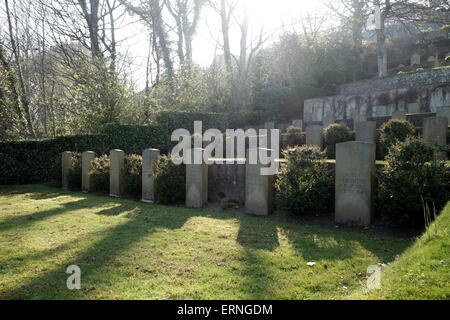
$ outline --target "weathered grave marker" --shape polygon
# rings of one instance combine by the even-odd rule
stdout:
[[[322,150],[323,142],[323,127],[319,125],[311,125],[306,128],[306,145],[314,145],[319,146]]]
[[[373,143],[376,143],[377,137],[376,122],[374,121],[361,121],[363,122],[358,122],[356,123],[355,134],[355,140],[358,141]]]
[[[435,143],[442,146],[447,144],[447,139],[448,121],[447,117],[432,117],[430,118],[425,118],[423,121],[423,132],[424,140],[430,143],[435,144]],[[446,159],[446,155],[443,151],[438,154],[438,159],[444,160]]]
[[[95,153],[91,151],[87,151],[82,153],[82,190],[83,192],[87,192],[91,191],[90,179],[89,172],[91,167],[91,163],[92,161],[95,157]]]
[[[62,171],[62,188],[65,189],[69,189],[69,184],[68,177],[69,171],[72,165],[72,158],[73,154],[69,151],[66,151],[62,153],[61,163]]]
[[[373,187],[375,168],[375,147],[373,143],[362,142],[358,141],[351,141],[336,144],[336,169],[335,192],[335,221],[344,223],[349,222],[365,226],[371,223],[372,214]]]
[[[125,152],[119,149],[115,149],[110,151],[110,196],[116,197],[120,197],[123,193],[124,167],[124,160],[125,156]]]
[[[207,164],[203,160],[203,149],[197,148],[193,149],[191,155],[192,159],[191,164],[186,164],[186,206],[193,208],[200,208],[208,202],[208,168]],[[194,161],[195,158],[202,159],[202,164],[195,164]]]
[[[160,150],[156,149],[144,149],[142,156],[142,202],[155,202],[154,193],[154,185],[153,174],[156,163],[160,155]]]
[[[256,149],[251,149],[247,150],[247,155],[245,181],[245,212],[250,214],[259,215],[268,215],[273,212],[274,202],[274,191],[273,189],[274,175],[261,175],[261,168],[268,167],[268,166],[260,164],[259,160],[257,164],[250,164],[249,157],[250,152],[254,152],[259,153],[260,148]]]

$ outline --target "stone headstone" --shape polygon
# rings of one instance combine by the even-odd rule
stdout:
[[[249,164],[249,153],[252,150],[247,150],[247,155],[245,179],[245,212],[250,214],[259,215],[268,215],[273,212],[274,204],[274,175],[261,175],[261,168],[268,167],[259,163],[257,164]]]
[[[323,127],[319,125],[311,125],[306,128],[306,145],[314,145],[318,146],[322,149],[323,143]]]
[[[91,163],[94,159],[95,157],[95,153],[91,151],[87,151],[82,153],[82,190],[83,192],[87,192],[91,191],[91,187],[90,180],[89,172],[91,167]]]
[[[325,128],[334,123],[336,119],[335,115],[332,113],[328,113],[324,116],[323,121],[323,127]]]
[[[436,57],[434,56],[430,56],[427,58],[427,62],[430,63],[434,63],[436,59]]]
[[[61,163],[62,171],[62,188],[65,189],[69,189],[68,175],[71,167],[72,165],[72,156],[73,156],[72,152],[68,151],[62,153]]]
[[[273,122],[267,122],[264,124],[264,128],[269,130],[271,129],[275,129],[275,123]]]
[[[355,140],[363,142],[376,143],[377,139],[376,121],[364,121],[356,123],[355,134]]]
[[[420,113],[420,107],[419,103],[415,102],[416,103],[408,103],[407,106],[408,113],[412,114],[413,113]]]
[[[440,65],[439,60],[437,56],[429,56],[427,60],[427,63],[433,63],[433,67],[439,67]]]
[[[417,66],[421,64],[421,57],[418,53],[414,53],[411,57],[411,66],[413,66],[417,65]]]
[[[450,122],[450,106],[443,106],[445,107],[441,107],[437,108],[436,113],[436,117],[446,117]]]
[[[442,146],[447,144],[447,140],[448,120],[446,117],[433,117],[429,118],[425,118],[423,121],[423,132],[424,140],[432,144],[436,143]],[[444,152],[440,152],[438,155],[439,159],[443,160],[447,157]]]
[[[402,111],[394,111],[392,114],[392,119],[405,120],[407,119],[406,114],[406,112]]]
[[[353,127],[355,130],[357,122],[367,121],[367,115],[365,114],[353,114]]]
[[[292,121],[292,125],[295,127],[301,128],[302,130],[303,126],[303,121],[298,119]]]
[[[186,164],[186,206],[192,208],[200,208],[208,202],[208,166],[203,160],[201,164],[194,164],[192,160],[192,164]],[[203,149],[196,148],[192,150],[192,159],[194,159],[196,154],[198,158],[203,158]]]
[[[375,145],[371,143],[356,141],[350,141],[336,144],[336,169],[335,192],[335,221],[344,223],[348,222],[365,226],[371,223],[372,211],[373,191],[375,168]]]
[[[154,185],[153,174],[156,162],[159,158],[160,154],[160,150],[156,149],[144,149],[142,156],[142,202],[155,202],[154,193]]]
[[[124,164],[125,154],[123,150],[118,149],[110,150],[110,196],[117,197],[122,196],[123,192],[124,168]]]

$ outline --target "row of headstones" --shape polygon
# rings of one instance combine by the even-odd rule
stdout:
[[[356,132],[355,141],[344,142],[336,144],[335,188],[335,220],[338,222],[348,223],[349,222],[365,226],[371,223],[373,208],[373,203],[376,149],[376,122],[372,121],[360,121],[356,123]],[[446,144],[448,121],[447,116],[437,116],[424,119],[424,137],[425,141],[442,145]],[[307,130],[307,144],[315,144],[316,141],[321,143],[322,126],[313,126],[314,128]],[[441,153],[438,158],[445,158],[445,154]],[[311,135],[316,139],[312,142]],[[308,140],[308,131],[310,136]]]
[[[448,115],[443,112],[438,112],[436,116],[423,119],[423,137],[426,142],[432,143],[436,143],[440,145],[447,145]],[[377,134],[376,121],[367,121],[366,116],[360,116],[355,118],[355,140],[372,143],[376,143],[377,139]],[[306,128],[306,145],[316,145],[322,148],[323,146],[323,128],[333,123],[324,122],[324,125],[311,125]],[[398,112],[392,115],[392,119],[399,119],[406,120],[406,113]],[[440,153],[438,158],[445,159],[445,153]],[[439,109],[448,112],[448,107]]]
[[[362,225],[370,225],[372,214],[372,200],[375,165],[375,143],[360,141],[353,141],[336,144],[335,221],[340,222],[350,222]],[[250,214],[261,215],[268,215],[274,210],[274,193],[273,184],[274,176],[266,175],[261,175],[262,165],[246,163],[245,191],[245,211]],[[207,164],[186,164],[186,206],[193,208],[203,207],[208,201],[208,169]],[[154,202],[153,170],[160,153],[155,149],[147,149],[143,151],[142,201],[149,202]],[[121,150],[110,150],[110,195],[119,198],[122,194],[122,190],[125,152]],[[82,153],[82,187],[84,192],[90,192],[89,170],[91,162],[96,154],[90,151]],[[71,165],[72,157],[72,152],[63,152],[62,157],[62,176],[63,188],[68,188],[68,172]],[[204,149],[195,149],[194,152],[198,152],[201,157]]]
[[[421,55],[417,53],[415,53],[411,56],[410,61],[410,66],[420,66],[421,64]],[[434,63],[434,67],[439,67],[440,65],[438,55],[436,54],[437,55],[432,55],[427,58],[426,62],[429,63]],[[445,57],[450,56],[450,52],[446,54]]]
[[[267,215],[273,210],[273,176],[264,176],[260,175],[260,170],[263,165],[246,163],[246,170],[245,203],[246,212],[251,214],[260,215]],[[201,164],[186,164],[186,206],[193,208],[202,208],[208,201],[208,167],[206,163]],[[142,202],[155,202],[153,174],[156,162],[160,155],[160,151],[156,149],[144,149],[142,156]],[[125,154],[123,150],[116,149],[110,151],[110,178],[109,195],[115,197],[119,197],[123,195],[124,172],[124,164]],[[91,163],[95,157],[95,153],[91,151],[82,152],[82,192],[90,192],[92,188],[89,173],[91,167]],[[69,189],[68,175],[72,164],[73,155],[71,151],[62,152],[62,189]],[[199,153],[198,155],[202,160],[204,149],[194,149],[194,153]]]
[[[142,201],[146,201],[150,202],[154,201],[153,172],[155,164],[159,157],[160,151],[156,149],[144,149],[142,156]],[[125,152],[118,149],[110,150],[110,170],[109,174],[110,180],[109,190],[110,196],[119,197],[123,195],[124,177],[124,170]],[[89,172],[91,168],[91,164],[95,157],[95,153],[91,151],[82,152],[82,192],[88,192],[92,191],[92,186]],[[73,155],[71,151],[62,152],[62,189],[69,189],[68,175],[72,164]]]

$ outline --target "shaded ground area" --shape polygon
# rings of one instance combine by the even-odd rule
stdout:
[[[409,239],[381,238],[363,234],[289,223],[277,220],[245,216],[238,212],[223,212],[210,208],[199,210],[153,205],[126,199],[119,199],[60,190],[40,185],[0,187],[0,299],[37,299],[346,299],[366,286],[366,270],[369,265],[391,262],[413,242]],[[70,265],[79,265],[82,271],[81,290],[67,290],[65,269]],[[306,262],[316,262],[312,268]]]
[[[334,222],[334,213],[316,215],[312,214],[302,215],[297,215],[287,212],[277,210],[273,214],[268,217],[254,217],[257,218],[279,222],[284,222],[308,227],[310,226],[324,228],[337,231],[341,231],[365,234],[381,238],[411,239],[415,238],[421,234],[424,230],[414,229],[408,227],[396,226],[385,221],[376,215],[370,226],[366,227],[353,226]],[[244,209],[242,205],[235,204],[233,208],[227,209],[224,211],[244,214]],[[223,211],[219,204],[209,203],[206,208],[207,210],[216,211]]]

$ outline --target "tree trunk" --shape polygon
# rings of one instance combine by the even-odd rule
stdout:
[[[14,74],[12,67],[8,61],[6,57],[5,51],[4,51],[2,43],[0,43],[0,62],[3,66],[6,72],[8,86],[11,91],[13,102],[14,108],[18,117],[19,121],[19,125],[22,129],[26,127],[25,123],[25,119],[22,112],[19,93],[17,92],[16,83],[17,81]]]
[[[161,13],[162,9],[159,0],[153,0],[152,17],[153,22],[155,31],[159,41],[158,40],[162,53],[163,60],[167,71],[167,75],[169,79],[173,79],[174,73],[173,64],[170,55],[170,50],[168,46],[167,35],[164,29],[162,17]]]
[[[379,78],[383,78],[387,76],[387,49],[386,45],[385,24],[385,20],[387,13],[390,8],[390,1],[388,0],[385,1],[386,5],[383,13],[381,13],[380,5],[380,1],[376,0],[375,3],[376,11],[375,16],[376,14],[376,20],[377,48],[378,76]]]
[[[22,73],[22,69],[20,61],[20,57],[15,41],[10,13],[9,8],[8,0],[5,0],[5,5],[8,23],[11,44],[16,64],[17,68],[17,73],[21,96],[21,100],[25,114],[25,118],[27,123],[29,133],[31,137],[35,138],[36,136],[33,128],[30,111],[30,105],[25,88],[25,85]]]
[[[226,68],[229,73],[231,73],[232,69],[231,53],[230,49],[229,32],[229,18],[228,18],[226,2],[225,0],[221,0],[221,6],[220,11],[222,27],[222,31],[224,50],[224,57]]]
[[[91,48],[91,53],[93,57],[100,58],[102,57],[102,53],[100,49],[100,45],[98,36],[99,26],[98,28],[99,19],[98,15],[99,5],[99,0],[90,0],[90,11],[89,11],[85,0],[78,0],[79,3],[83,12],[84,17],[88,26],[90,40]]]
[[[364,14],[363,9],[364,5],[364,1],[360,0],[352,0],[353,12],[352,27],[353,49],[355,57],[355,64],[356,66],[354,70],[353,77],[353,81],[357,80],[362,69],[362,52],[363,54],[362,45],[362,35],[364,23]]]

